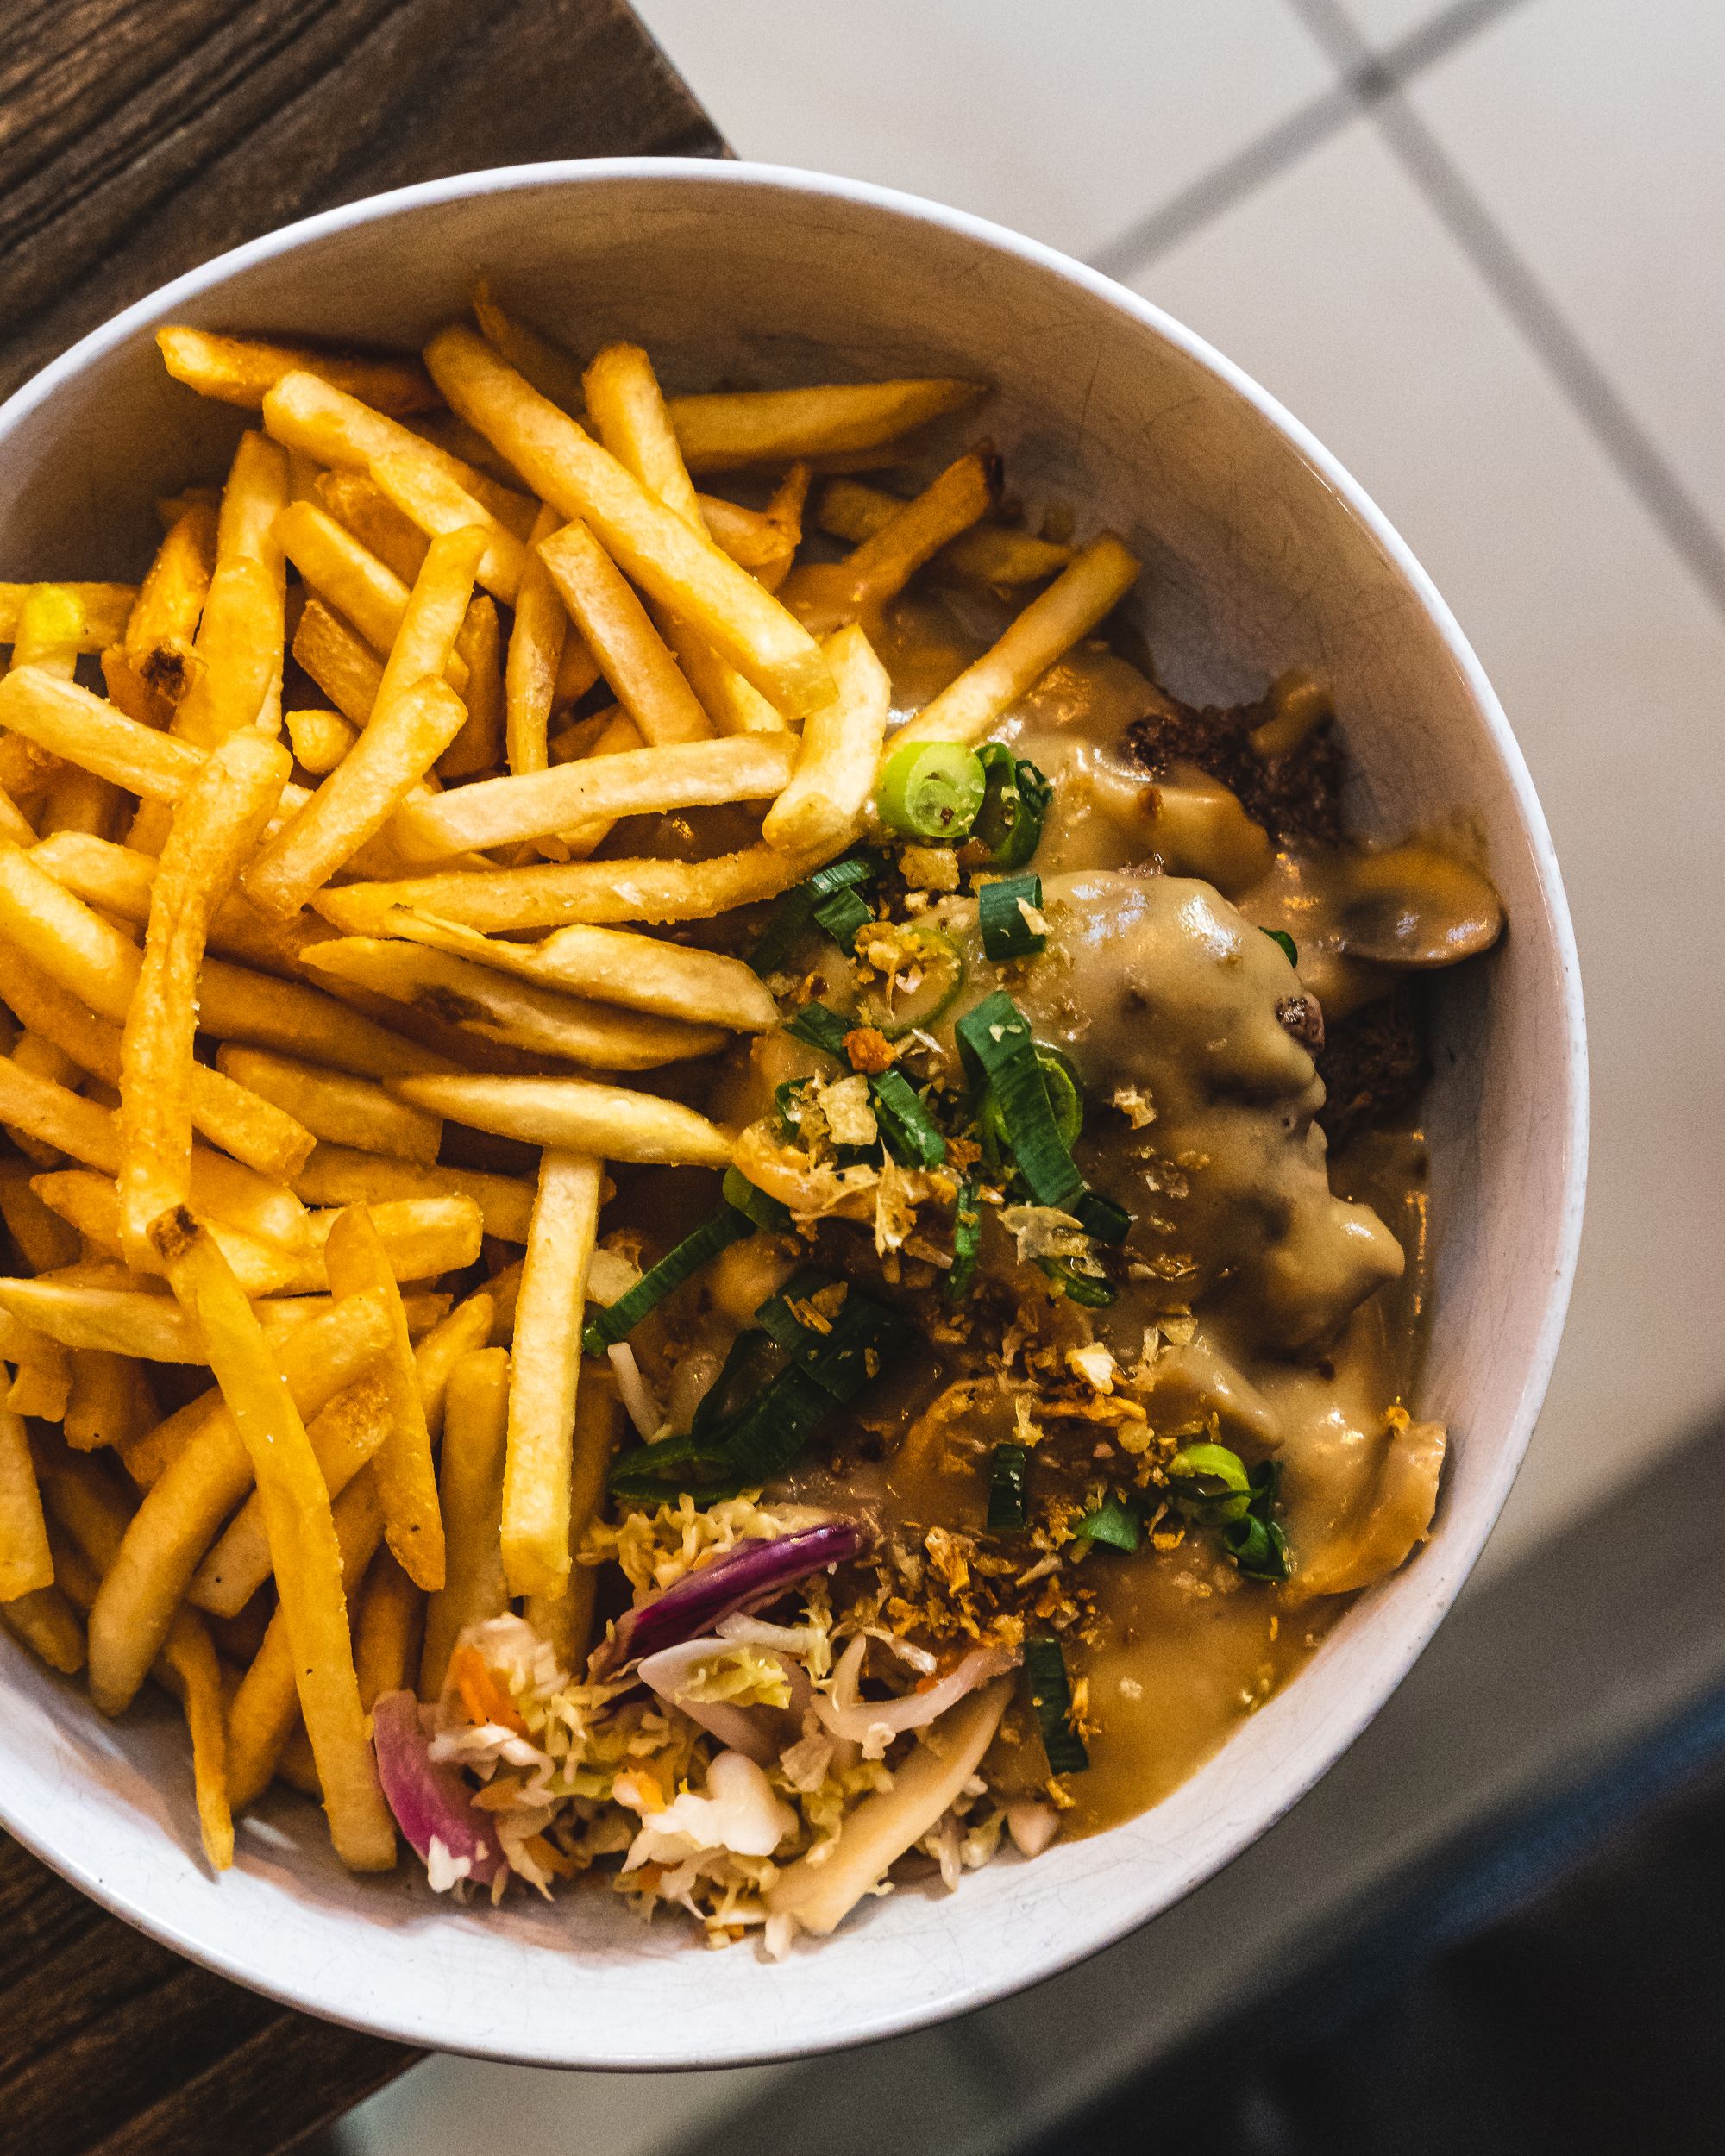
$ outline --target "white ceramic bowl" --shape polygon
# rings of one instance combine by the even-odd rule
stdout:
[[[82,342],[0,410],[0,575],[135,575],[152,537],[152,496],[221,471],[241,416],[194,398],[163,375],[151,335],[162,322],[344,335],[411,347],[463,306],[480,272],[580,350],[622,335],[649,345],[673,387],[925,373],[979,376],[1000,385],[987,420],[1014,483],[1070,498],[1086,527],[1112,523],[1146,557],[1142,618],[1170,684],[1189,695],[1237,696],[1296,660],[1330,674],[1356,774],[1352,814],[1374,836],[1460,824],[1477,831],[1506,903],[1510,928],[1502,951],[1444,985],[1430,1112],[1440,1263],[1422,1413],[1447,1420],[1455,1441],[1434,1534],[1413,1563],[1361,1600],[1300,1676],[1172,1797],[1105,1836],[971,1874],[951,1898],[909,1890],[868,1905],[831,1940],[771,1965],[748,1946],[707,1953],[671,1921],[645,1930],[604,1891],[470,1910],[433,1898],[411,1864],[385,1883],[342,1874],[310,1807],[284,1801],[241,1832],[235,1870],[217,1881],[202,1865],[178,1720],[143,1708],[116,1725],[0,1639],[0,1821],[29,1847],[110,1908],[207,1965],[294,2005],[415,2044],[529,2062],[610,2068],[708,2065],[795,2055],[912,2028],[1047,1977],[1159,1913],[1248,1845],[1315,1781],[1385,1702],[1454,1598],[1502,1507],[1527,1440],[1556,1350],[1580,1225],[1585,1132],[1583,1022],[1571,932],[1544,819],[1499,705],[1446,605],[1385,519],[1327,453],[1251,380],[1154,307],[1049,249],[957,213],[868,186],[741,164],[615,160],[469,174],[355,204],[275,234],[179,279]]]

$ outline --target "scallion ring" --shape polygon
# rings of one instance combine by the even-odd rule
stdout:
[[[895,830],[919,841],[956,842],[968,834],[986,792],[983,766],[976,753],[960,743],[938,741],[906,742],[888,755],[878,780],[877,805],[881,819]]]
[[[984,795],[972,829],[973,838],[988,849],[988,866],[1001,869],[1018,869],[1031,861],[1038,847],[1055,789],[1036,765],[1016,758],[1003,743],[988,743],[978,753],[985,780]]]

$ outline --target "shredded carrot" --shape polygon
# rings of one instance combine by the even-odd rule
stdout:
[[[464,1645],[451,1658],[451,1672],[469,1720],[476,1726],[494,1724],[525,1737],[527,1727],[509,1696],[475,1649]]]

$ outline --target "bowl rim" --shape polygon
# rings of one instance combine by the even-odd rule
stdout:
[[[1476,709],[1507,780],[1544,904],[1543,931],[1559,975],[1566,1113],[1559,1140],[1566,1155],[1552,1268],[1516,1404],[1470,1539],[1446,1548],[1446,1564],[1415,1621],[1405,1621],[1402,1652],[1331,1726],[1329,1741],[1279,1792],[1274,1809],[1242,1829],[1219,1857],[1190,1868],[1147,1909],[1124,1897],[1118,1913],[1087,1929],[1080,1943],[969,1982],[963,1999],[908,2003],[871,2013],[862,2028],[753,2048],[701,2048],[618,2062],[581,2053],[461,2043],[458,2029],[431,2032],[375,2010],[329,2003],[236,1950],[205,1940],[140,1890],[53,1846],[48,1834],[16,1819],[0,1783],[0,1827],[106,1910],[198,1965],[282,2003],[368,2034],[503,2062],[618,2071],[687,2070],[796,2059],[884,2040],[1004,1999],[1080,1964],[1178,1903],[1269,1830],[1329,1771],[1396,1692],[1459,1594],[1497,1520],[1532,1437],[1560,1344],[1578,1257],[1587,1173],[1589,1080],[1585,1018],[1574,931],[1549,829],[1520,746],[1476,653],[1427,571],[1372,498],[1326,447],[1248,373],[1153,302],[1060,250],[976,215],[879,184],[743,160],[637,156],[533,161],[446,176],[357,199],[265,233],[152,289],[46,364],[0,404],[0,443],[78,377],[143,329],[254,265],[311,247],[347,230],[470,197],[611,181],[680,181],[697,186],[767,188],[842,201],[938,228],[975,246],[1013,255],[1128,317],[1220,379],[1295,448],[1376,542],[1439,633]]]

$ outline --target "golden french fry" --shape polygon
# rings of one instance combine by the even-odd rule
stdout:
[[[276,534],[289,560],[310,587],[342,616],[380,652],[389,653],[399,635],[410,601],[410,586],[326,511],[310,501],[292,502],[278,518]],[[466,691],[467,669],[464,661],[451,653],[443,670],[458,695]]]
[[[683,396],[669,399],[670,414],[686,462],[693,473],[719,471],[878,448],[932,419],[968,405],[986,393],[985,385],[953,379],[930,379]]]
[[[320,473],[313,486],[314,498],[405,585],[410,586],[417,578],[429,542],[425,535],[398,510],[363,470],[339,469]]]
[[[824,647],[839,690],[833,700],[806,720],[795,774],[766,814],[762,827],[763,841],[803,858],[812,853],[825,858],[843,850],[862,830],[879,762],[891,704],[891,682],[861,627],[855,623],[835,632]]]
[[[87,631],[84,605],[72,588],[56,584],[43,584],[30,587],[17,615],[11,663],[15,670],[34,667],[63,680],[71,680]]]
[[[507,314],[497,303],[487,282],[481,280],[474,291],[474,312],[481,335],[543,396],[574,417],[582,411],[584,389],[582,369],[571,354],[525,323]]]
[[[392,1327],[392,1345],[377,1367],[389,1399],[389,1425],[374,1469],[389,1545],[415,1583],[430,1592],[442,1585],[444,1573],[444,1528],[439,1508],[430,1438],[415,1374],[414,1353],[391,1263],[367,1207],[361,1203],[338,1213],[324,1245],[324,1259],[332,1293],[341,1295],[371,1291],[382,1295]]]
[[[621,1410],[610,1368],[589,1363],[583,1370],[575,1409],[568,1533],[572,1563],[561,1589],[528,1596],[524,1613],[529,1622],[555,1650],[560,1668],[577,1677],[584,1668],[591,1639],[597,1570],[573,1562],[573,1555],[604,1497],[605,1475],[621,1433]]]
[[[505,604],[514,605],[529,558],[522,539],[468,490],[456,484],[444,472],[411,454],[390,454],[373,458],[367,467],[370,478],[389,503],[430,538],[478,529],[485,540],[476,568],[477,581]]]
[[[235,1695],[229,1711],[229,1773],[233,1808],[246,1810],[267,1789],[298,1717],[303,1714],[337,1853],[353,1870],[388,1870],[394,1859],[393,1827],[378,1787],[352,1654],[346,1598],[355,1597],[382,1536],[381,1510],[370,1475],[361,1475],[329,1508],[332,1599],[325,1588],[317,1599],[332,1601],[341,1617],[338,1648],[334,1621],[324,1620],[329,1640],[324,1664],[311,1679],[319,1691],[335,1695],[336,1709],[322,1732],[307,1708],[308,1682],[285,1600],[272,1618],[262,1645]],[[342,1777],[332,1792],[331,1765]]]
[[[730,1164],[733,1139],[722,1129],[681,1103],[585,1080],[517,1078],[465,1075],[401,1080],[397,1087],[404,1098],[472,1127],[543,1146],[621,1161],[723,1167]]]
[[[620,706],[612,705],[561,733],[550,745],[549,763],[558,766],[586,756],[599,756],[637,750],[645,745],[638,728]],[[538,842],[540,851],[549,858],[587,859],[615,826],[610,819],[600,818]]]
[[[777,594],[790,573],[803,536],[803,517],[812,472],[809,463],[798,461],[790,467],[767,505],[765,513],[778,540],[777,553],[755,572],[767,590]]]
[[[699,741],[594,757],[537,773],[484,780],[441,795],[417,799],[401,808],[393,828],[401,843],[434,857],[564,831],[584,822],[774,797],[784,789],[798,761],[796,742],[783,733]]]
[[[110,697],[132,718],[160,728],[169,724],[180,699],[190,684],[197,629],[216,562],[216,507],[213,499],[187,503],[171,525],[140,587],[126,623],[122,641],[103,652],[102,667]]]
[[[635,592],[585,523],[578,520],[566,524],[539,542],[536,552],[607,680],[649,743],[693,743],[707,737],[712,730],[706,713]]]
[[[1101,621],[1136,581],[1142,564],[1113,534],[1104,534],[1082,548],[1058,577],[1018,616],[997,642],[893,736],[894,747],[907,740],[947,740],[968,744],[979,741],[1045,671]]]
[[[30,1187],[33,1170],[28,1163],[0,1159],[0,1219],[28,1270],[35,1275],[51,1272],[76,1262],[79,1250],[79,1238],[69,1225],[46,1206]]]
[[[273,528],[289,495],[286,461],[280,448],[259,433],[248,431],[236,450],[219,511],[216,561],[196,637],[194,676],[174,711],[173,730],[206,749],[236,730],[260,726],[268,734],[278,732],[285,625],[285,561]]]
[[[415,1351],[415,1371],[424,1414],[434,1446],[441,1437],[446,1410],[448,1387],[453,1370],[465,1356],[488,1344],[495,1317],[495,1300],[488,1289],[482,1289],[461,1301],[419,1341]]]
[[[313,1746],[336,1850],[350,1869],[388,1869],[395,1860],[395,1831],[379,1785],[358,1696],[343,1589],[342,1557],[326,1489],[301,1420],[248,1305],[208,1233],[182,1209],[154,1223],[154,1241],[177,1295],[196,1317],[226,1403],[249,1453],[268,1525],[283,1627],[305,1726]]]
[[[467,713],[460,699],[443,680],[427,677],[380,695],[372,719],[348,755],[325,780],[305,805],[258,853],[244,874],[245,893],[257,908],[275,918],[289,919],[388,822],[398,804],[412,792],[461,730]]]
[[[819,649],[788,615],[724,553],[662,505],[572,420],[542,398],[471,331],[454,325],[440,332],[427,348],[427,363],[454,407],[498,445],[544,499],[568,517],[583,520],[616,564],[654,599],[683,617],[787,717],[798,717],[830,694]]]
[[[74,1675],[84,1667],[85,1654],[84,1628],[72,1605],[58,1586],[50,1585],[9,1601],[0,1600],[0,1625],[10,1631],[47,1666],[66,1676]]]
[[[85,1451],[115,1446],[136,1432],[143,1409],[133,1382],[135,1366],[129,1357],[104,1349],[79,1347],[71,1350],[72,1386],[62,1422],[63,1436],[75,1450]],[[154,1423],[156,1415],[147,1413],[147,1422]]]
[[[83,1170],[64,1170],[36,1175],[32,1185],[44,1202],[70,1222],[95,1250],[116,1259],[122,1257],[122,1212],[118,1184],[105,1176]],[[314,1269],[302,1255],[275,1239],[261,1239],[216,1218],[209,1222],[213,1237],[249,1295],[267,1295],[292,1290]],[[160,1275],[160,1262],[153,1256],[140,1269]]]
[[[71,1394],[72,1369],[69,1354],[59,1343],[37,1333],[23,1333],[12,1342],[14,1376],[4,1403],[17,1415],[57,1424],[63,1419]]]
[[[944,546],[978,523],[993,505],[999,491],[1000,461],[990,450],[975,450],[957,460],[914,499],[906,503],[840,563],[809,564],[793,572],[782,588],[783,603],[819,636],[879,611],[899,595],[913,573]]]
[[[444,1194],[435,1197],[381,1200],[367,1206],[396,1282],[424,1282],[446,1273],[463,1270],[479,1258],[483,1233],[482,1217],[476,1200],[448,1191],[448,1179],[439,1174]],[[292,1292],[319,1291],[328,1284],[322,1257],[323,1244],[339,1213],[324,1212],[308,1217],[316,1253],[297,1275]]]
[[[356,729],[336,711],[314,708],[286,711],[285,720],[296,764],[317,776],[333,771],[352,748],[357,736]]]
[[[375,1369],[326,1405],[308,1424],[306,1431],[332,1501],[373,1458],[386,1438],[390,1426],[389,1394]],[[273,1566],[261,1499],[254,1488],[204,1557],[185,1590],[187,1601],[215,1616],[233,1617],[244,1608],[271,1575]]]
[[[196,780],[206,760],[202,749],[141,724],[92,693],[41,668],[28,667],[11,672],[0,685],[0,724],[48,751],[148,799],[176,803]]]
[[[424,946],[380,938],[336,939],[317,947],[314,962],[320,971],[377,991],[485,1037],[536,1054],[609,1070],[644,1069],[714,1052],[725,1044],[723,1032],[673,1018],[624,1012],[527,983]]]
[[[436,1119],[405,1106],[375,1082],[229,1043],[217,1052],[219,1071],[282,1110],[317,1138],[427,1164],[436,1161],[442,1126]],[[307,1152],[289,1175],[303,1168]]]
[[[230,889],[275,808],[292,766],[287,749],[247,730],[221,741],[178,809],[153,890],[151,914],[138,986],[122,1031],[121,1091],[122,1242],[132,1257],[150,1249],[149,1231],[155,1219],[190,1197],[192,1144],[191,1072],[198,1014],[198,987],[209,918]]]
[[[481,930],[499,932],[573,923],[673,922],[702,918],[778,894],[805,879],[824,857],[800,857],[763,843],[701,862],[643,859],[553,863],[480,874],[442,874],[325,890],[317,896],[317,910],[346,933],[370,933],[392,907],[401,906]],[[0,849],[0,928],[5,925],[4,858]]]
[[[202,1343],[172,1297],[136,1289],[112,1288],[50,1280],[0,1279],[0,1307],[25,1325],[72,1348],[102,1350],[118,1355],[166,1363],[195,1363],[203,1360]]]
[[[423,1699],[437,1697],[455,1640],[465,1626],[502,1614],[510,1607],[501,1548],[501,1522],[510,1399],[510,1356],[502,1349],[481,1348],[467,1354],[455,1368],[448,1381],[439,1476],[440,1501],[447,1526],[448,1561],[443,1587],[431,1595],[426,1608],[423,1649],[417,1673],[417,1689]]]
[[[509,1176],[443,1166],[434,1168],[321,1142],[294,1181],[295,1192],[309,1203],[327,1207],[455,1196],[469,1199],[479,1207],[484,1232],[505,1242],[525,1243],[533,1186]]]
[[[703,492],[697,496],[702,518],[714,542],[744,569],[757,575],[781,564],[789,566],[784,530],[767,512]]]
[[[83,1074],[75,1063],[43,1035],[25,1030],[14,1043],[7,1059],[26,1075],[76,1092],[83,1081]],[[7,1126],[6,1134],[20,1152],[39,1167],[50,1168],[61,1164],[59,1150],[20,1128]],[[13,1014],[28,1025],[28,1020],[14,1008]]]
[[[599,1158],[549,1149],[542,1159],[537,1194],[515,1318],[515,1344],[511,1360],[500,1539],[503,1564],[510,1594],[556,1593],[568,1575],[572,1460],[587,1269],[593,1249],[604,1175]]]
[[[505,744],[509,769],[518,774],[547,768],[549,720],[555,706],[558,672],[570,626],[568,613],[536,548],[559,527],[555,511],[543,505],[530,536],[530,559],[518,588],[505,666]]]
[[[487,965],[540,986],[639,1011],[745,1031],[768,1031],[781,1021],[777,1004],[760,978],[743,961],[624,931],[576,925],[556,931],[536,945],[514,943],[442,921],[399,910],[386,917],[386,933]]]
[[[528,530],[535,513],[532,502],[425,437],[338,388],[304,372],[285,375],[267,395],[262,410],[267,432],[287,447],[300,449],[322,465],[364,473],[384,459],[395,459],[451,484],[511,531]],[[458,524],[480,521],[469,515],[458,518]]]
[[[291,644],[293,658],[332,703],[338,715],[358,730],[369,722],[382,678],[383,662],[356,633],[314,597],[304,605]]]
[[[35,842],[37,836],[35,828],[3,787],[0,786],[0,837],[22,846],[28,847]]]
[[[110,582],[68,582],[58,587],[76,600],[82,611],[81,652],[95,655],[122,638],[139,589],[135,585]],[[15,644],[18,635],[20,616],[32,592],[41,588],[32,584],[0,583],[0,644]]]
[[[417,1672],[427,1596],[409,1577],[386,1547],[377,1552],[362,1583],[354,1628],[354,1656],[361,1706],[368,1714],[377,1698],[386,1693],[411,1687]],[[286,1764],[285,1753],[277,1770],[283,1772]]]
[[[0,1603],[8,1603],[51,1587],[54,1575],[39,1490],[22,1418],[9,1407],[0,1407]]]
[[[267,392],[288,373],[301,371],[317,376],[385,413],[398,416],[435,409],[442,401],[422,367],[413,358],[328,352],[317,348],[248,336],[227,336],[184,326],[169,326],[157,331],[157,342],[168,373],[204,396],[253,411],[261,410]]]
[[[438,776],[449,781],[494,770],[505,757],[505,726],[502,630],[496,606],[490,596],[481,592],[474,598],[457,639],[457,655],[468,669],[468,686],[463,693],[467,710],[465,725],[438,761]]]
[[[938,554],[938,567],[950,573],[985,583],[1012,586],[1046,580],[1070,562],[1075,549],[1030,534],[980,523],[949,542]],[[857,543],[869,540],[907,506],[901,498],[859,480],[839,477],[829,480],[822,492],[817,511],[819,528],[832,536]]]
[[[220,1665],[206,1625],[190,1612],[180,1612],[166,1640],[157,1675],[179,1698],[191,1741],[195,1796],[204,1849],[213,1868],[218,1871],[232,1867],[234,1833],[229,1781],[227,1710]]]

